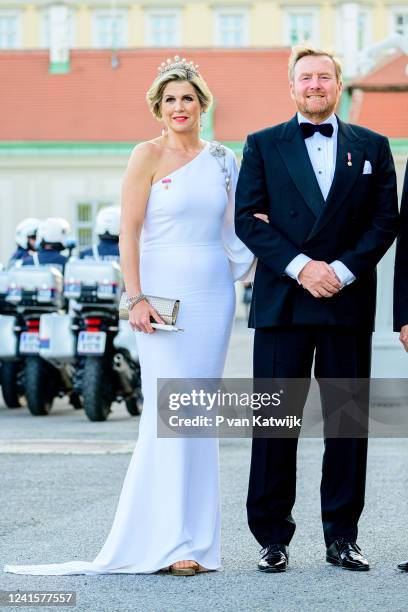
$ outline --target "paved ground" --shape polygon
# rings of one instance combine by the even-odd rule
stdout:
[[[407,511],[408,505],[408,442],[402,439],[370,441],[366,508],[361,521],[359,541],[372,564],[372,571],[358,575],[325,564],[319,513],[319,484],[322,440],[305,439],[300,442],[298,466],[298,495],[294,513],[298,526],[291,548],[291,570],[281,575],[263,575],[256,571],[258,547],[246,527],[245,503],[250,447],[248,440],[225,440],[221,442],[221,459],[223,514],[223,571],[190,578],[179,578],[163,575],[138,576],[58,577],[16,576],[0,572],[0,590],[74,590],[78,593],[76,610],[86,612],[119,612],[130,611],[167,612],[217,610],[223,611],[314,610],[408,611],[408,575],[395,571],[396,564],[408,555]],[[78,559],[92,560],[99,550],[109,530],[132,448],[137,437],[138,419],[130,417],[118,406],[106,423],[89,423],[82,414],[59,401],[49,418],[32,418],[25,409],[10,411],[0,406],[0,564],[48,562]],[[226,376],[250,376],[250,333],[240,324],[235,330],[226,372]]]

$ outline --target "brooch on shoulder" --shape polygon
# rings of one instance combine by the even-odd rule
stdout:
[[[210,143],[209,151],[211,155],[215,158],[225,178],[225,183],[227,194],[230,190],[231,184],[231,178],[228,172],[226,165],[226,150],[224,146],[220,143],[216,141]]]
[[[212,141],[210,144],[210,152],[214,157],[221,158],[226,156],[226,154],[225,147],[220,143],[216,141]]]

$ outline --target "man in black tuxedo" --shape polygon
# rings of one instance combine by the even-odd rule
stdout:
[[[375,319],[376,265],[393,242],[397,232],[398,216],[395,170],[387,138],[367,129],[342,122],[334,113],[342,88],[341,66],[330,53],[299,47],[294,49],[289,62],[290,93],[299,111],[290,121],[249,135],[246,141],[236,194],[236,233],[258,258],[249,323],[255,329],[254,350],[254,378],[310,378],[313,360],[315,378],[367,379],[370,375],[371,339]],[[247,506],[249,527],[262,547],[258,570],[270,572],[285,571],[288,563],[288,546],[295,530],[292,510],[295,500],[297,439],[254,438]],[[370,567],[357,544],[357,524],[364,505],[367,439],[363,437],[326,437],[321,484],[321,510],[328,562],[352,570],[366,570]],[[321,384],[320,391],[324,418],[340,408],[329,391]],[[269,222],[265,223],[254,215],[267,215]],[[308,389],[301,399],[303,409]],[[368,390],[363,403],[368,407]]]
[[[406,352],[408,352],[408,161],[407,163],[402,193],[400,214],[401,216],[400,230],[397,243],[395,263],[394,286],[394,331],[400,332],[400,340]],[[408,572],[408,560],[398,565],[399,569]]]

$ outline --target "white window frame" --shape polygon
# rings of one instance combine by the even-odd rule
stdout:
[[[301,16],[310,15],[312,18],[312,33],[311,38],[308,42],[315,46],[319,46],[320,42],[320,13],[319,8],[305,5],[307,6],[291,6],[284,9],[284,27],[285,45],[291,46],[294,44],[291,39],[291,18],[294,16]],[[297,42],[299,43],[305,42],[301,39]]]
[[[364,15],[366,19],[366,26],[365,33],[363,37],[363,43],[361,49],[359,46],[359,42],[357,39],[357,44],[358,52],[362,52],[369,46],[372,44],[373,28],[373,18],[372,9],[368,7],[359,6],[359,16]],[[358,27],[357,29],[357,37],[358,35]]]
[[[129,28],[128,9],[116,9],[112,11],[108,9],[92,9],[91,26],[91,44],[93,48],[102,49],[111,49],[113,46],[111,40],[109,45],[101,45],[98,39],[99,34],[98,29],[98,18],[108,18],[110,19],[119,18],[123,25],[123,30],[122,34],[123,38],[123,44],[118,45],[118,49],[128,48],[129,44]]]
[[[225,48],[244,47],[249,46],[249,11],[245,7],[241,7],[220,7],[214,9],[214,42],[216,46]],[[239,16],[243,18],[242,39],[242,43],[238,45],[232,44],[225,44],[222,38],[221,29],[221,19],[226,16]]]
[[[14,46],[6,47],[0,46],[0,50],[14,49],[18,49],[22,47],[22,10],[16,10],[0,9],[0,20],[2,17],[7,18],[16,18],[17,22],[16,33],[16,41]]]
[[[373,11],[371,7],[366,5],[359,5],[358,15],[364,14],[367,19],[367,26],[365,36],[365,40],[361,49],[359,47],[357,38],[356,43],[357,53],[359,54],[364,53],[365,49],[373,44]],[[336,32],[335,45],[336,53],[342,61],[344,57],[345,50],[344,47],[344,37],[342,25],[343,14],[341,4],[336,9]],[[357,36],[358,38],[358,23],[357,25]]]
[[[40,42],[41,48],[48,49],[50,45],[49,34],[50,7],[44,8],[41,13],[40,36]],[[69,35],[68,33],[69,41],[69,48],[75,48],[76,44],[75,11],[73,7],[69,7]]]
[[[335,32],[335,45],[336,53],[341,60],[344,52],[343,45],[342,19],[342,9],[341,5],[338,5],[335,10],[335,17],[336,21]]]
[[[149,47],[159,48],[172,47],[179,47],[181,44],[181,13],[180,9],[172,8],[168,9],[164,8],[162,9],[150,9],[145,11],[145,45]],[[156,17],[171,17],[175,18],[175,28],[174,33],[175,37],[173,42],[169,43],[158,44],[154,34],[152,20]]]
[[[390,27],[390,35],[393,36],[397,35],[395,20],[397,15],[404,15],[408,20],[408,7],[405,3],[400,5],[393,5],[390,9],[390,21],[389,19]],[[407,27],[407,34],[408,32],[408,25]]]
[[[94,199],[87,197],[76,197],[72,205],[73,208],[74,230],[78,251],[91,246],[97,242],[97,236],[95,232],[95,228],[96,216],[101,209],[107,206],[114,206],[114,198],[100,198]],[[80,205],[90,206],[91,218],[89,221],[81,221],[79,218],[79,207]],[[79,230],[85,229],[90,231],[91,241],[90,243],[80,243],[79,238]]]

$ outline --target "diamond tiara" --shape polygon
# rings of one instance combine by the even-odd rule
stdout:
[[[176,69],[184,69],[188,73],[190,73],[196,76],[200,76],[198,71],[199,65],[194,64],[192,61],[188,62],[186,58],[182,58],[176,55],[173,60],[169,59],[168,58],[166,62],[162,62],[158,69],[160,76],[165,73],[171,70]]]

